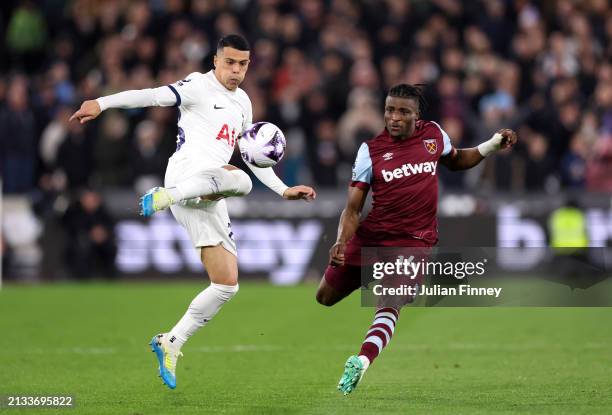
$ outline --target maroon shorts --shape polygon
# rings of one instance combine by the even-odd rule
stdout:
[[[324,276],[327,283],[337,291],[343,293],[349,293],[357,289],[361,286],[361,267],[359,266],[346,264],[336,266],[328,265],[325,271]]]
[[[361,253],[362,248],[377,246],[384,249],[392,250],[396,247],[401,254],[401,248],[431,248],[431,245],[419,239],[408,240],[404,240],[393,245],[387,242],[382,245],[371,243],[365,243],[355,235],[347,244],[345,252],[345,264],[336,266],[328,265],[325,271],[324,276],[326,282],[339,292],[345,293],[349,293],[359,288],[362,284],[362,278],[361,274],[363,265],[368,265],[361,262],[374,262],[374,258],[371,254],[366,258],[362,258]]]

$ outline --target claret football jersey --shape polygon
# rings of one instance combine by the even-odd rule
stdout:
[[[395,245],[411,238],[420,239],[429,244],[434,245],[438,239],[437,222],[438,184],[437,174],[440,157],[447,155],[452,149],[451,139],[436,122],[419,120],[412,136],[403,140],[393,139],[385,129],[377,136],[361,145],[353,168],[351,185],[372,190],[372,207],[366,218],[361,222],[357,231],[357,235],[365,245]]]

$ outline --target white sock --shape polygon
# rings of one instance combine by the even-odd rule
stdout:
[[[217,194],[225,196],[243,196],[249,194],[252,188],[252,182],[249,176],[243,171],[239,169],[233,170],[227,170],[223,168],[214,168],[204,170],[178,183],[173,187],[167,189],[175,203],[193,198]]]
[[[210,286],[201,292],[194,298],[185,314],[172,329],[168,334],[169,342],[179,348],[198,330],[214,317],[223,305],[228,301],[237,293],[239,288],[238,284],[234,286],[211,283]]]
[[[370,363],[370,361],[367,357],[363,355],[359,355],[358,357],[361,361],[363,365],[363,369],[365,370],[369,367]]]

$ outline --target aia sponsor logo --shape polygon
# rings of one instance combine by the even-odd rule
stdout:
[[[381,172],[383,178],[385,182],[390,182],[395,179],[400,179],[404,177],[408,177],[417,174],[431,174],[432,176],[436,174],[437,161],[428,161],[430,162],[412,163],[407,163],[393,170],[388,171],[384,169]]]
[[[237,133],[235,128],[231,128],[231,132],[228,125],[224,123],[216,138],[218,140],[222,141],[226,141],[227,143],[230,147],[234,147],[237,137]]]
[[[427,151],[431,154],[436,154],[437,148],[437,143],[435,139],[425,139],[424,138],[423,143]]]

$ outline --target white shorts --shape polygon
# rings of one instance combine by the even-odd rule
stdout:
[[[225,200],[221,199],[217,201],[206,201],[196,198],[172,205],[170,209],[178,223],[185,228],[196,250],[203,247],[220,245],[237,257],[236,246],[231,229],[231,225]],[[165,187],[173,187],[179,182],[192,176],[202,169],[202,164],[183,157],[179,158],[173,156],[169,159],[165,177]]]

